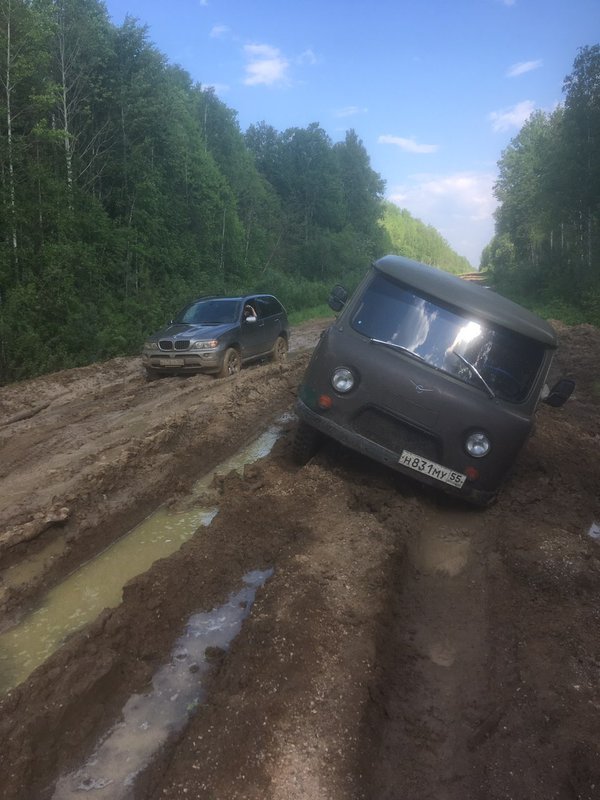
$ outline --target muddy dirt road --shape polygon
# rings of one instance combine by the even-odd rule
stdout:
[[[288,363],[258,365],[224,381],[202,376],[144,382],[138,359],[122,359],[0,388],[0,796],[6,800],[101,798],[243,800],[533,800],[600,798],[600,527],[600,391],[600,330],[557,325],[561,342],[556,370],[577,380],[576,394],[563,409],[541,408],[537,428],[495,507],[474,511],[330,444],[300,470],[290,460],[291,412],[297,384],[323,323],[296,328]],[[137,575],[127,577],[121,599],[83,621],[81,608],[131,562],[147,543],[123,551],[108,547],[162,506],[169,519],[183,519],[202,502],[218,514],[191,523],[195,534]],[[30,650],[57,622],[34,623],[47,605],[72,626],[64,642],[26,670]],[[219,466],[274,424],[280,433],[271,452],[239,469]],[[71,594],[61,594],[85,564],[100,564],[97,590],[87,572]],[[217,637],[199,657],[194,648],[201,629]],[[217,467],[217,477],[199,490],[197,480]],[[230,644],[218,638],[228,625],[234,633],[241,628]]]

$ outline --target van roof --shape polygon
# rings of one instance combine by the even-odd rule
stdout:
[[[491,290],[460,278],[442,270],[404,257],[393,255],[387,255],[372,263],[373,267],[389,276],[422,292],[468,312],[477,318],[486,320],[538,341],[550,348],[557,348],[557,338],[554,330],[546,321],[514,302]]]

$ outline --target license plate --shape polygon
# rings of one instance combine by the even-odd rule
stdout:
[[[168,359],[164,358],[159,361],[160,366],[169,367],[184,367],[184,358],[172,358]]]
[[[461,488],[466,480],[466,475],[459,473],[432,461],[423,458],[409,451],[404,450],[401,455],[399,460],[399,464],[406,467],[457,488]]]

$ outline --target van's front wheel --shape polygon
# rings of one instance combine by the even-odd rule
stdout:
[[[297,425],[292,444],[292,457],[295,463],[301,466],[305,465],[318,451],[321,439],[321,434],[311,426],[301,421]]]

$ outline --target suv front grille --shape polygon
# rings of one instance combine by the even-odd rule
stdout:
[[[190,345],[190,340],[159,340],[159,348],[162,350],[169,350],[169,351],[174,349],[180,351],[189,349]]]
[[[356,432],[368,439],[390,450],[399,454],[405,449],[433,461],[440,461],[442,453],[439,440],[417,428],[378,409],[372,408],[366,408],[353,421],[353,427]]]

